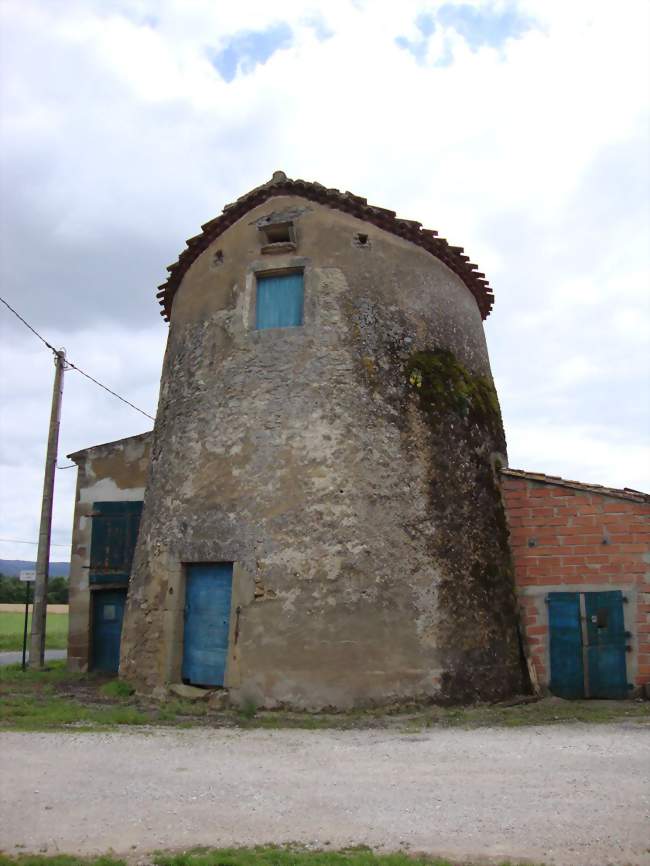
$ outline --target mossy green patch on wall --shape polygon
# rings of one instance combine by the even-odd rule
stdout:
[[[502,431],[499,403],[493,381],[487,376],[473,374],[447,349],[437,348],[433,350],[423,350],[415,352],[411,355],[406,366],[406,372],[409,383],[417,393],[422,409],[429,414],[438,414],[448,411],[453,411],[462,418],[466,418],[489,428],[494,432]]]
[[[497,395],[491,377],[473,373],[447,348],[415,350],[405,363],[405,379],[429,431],[430,466],[429,499],[431,520],[435,527],[430,548],[439,573],[438,596],[440,611],[438,638],[444,671],[441,681],[441,699],[450,703],[497,699],[525,687],[516,634],[516,612],[513,571],[501,494],[493,466],[504,459],[506,445]]]

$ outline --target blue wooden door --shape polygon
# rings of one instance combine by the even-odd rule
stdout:
[[[566,698],[625,698],[628,693],[626,662],[626,634],[624,626],[623,597],[620,591],[569,593],[550,593],[548,597],[549,613],[551,678],[550,689],[554,694]],[[581,616],[581,595],[584,603],[585,622],[583,630]]]
[[[549,593],[548,600],[549,618],[550,660],[551,674],[550,689],[555,695],[565,698],[584,698],[584,674],[580,614],[580,593],[559,592],[558,593]]]
[[[626,664],[626,635],[624,626],[623,597],[621,591],[585,592],[585,604],[587,624],[588,646],[589,696],[595,698],[625,698],[628,694]]]
[[[302,273],[292,273],[272,276],[258,276],[257,281],[256,327],[260,329],[299,326],[303,321],[303,299],[304,293]]]
[[[116,590],[96,591],[92,593],[93,603],[93,659],[92,666],[94,670],[110,673],[117,673],[119,666],[121,634],[123,617],[126,598],[126,589],[114,589]]]
[[[223,686],[227,656],[232,588],[232,563],[213,563],[209,564],[195,564],[186,566],[186,587],[182,676],[184,681],[192,684],[206,686]]]

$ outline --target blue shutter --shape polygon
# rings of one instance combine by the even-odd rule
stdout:
[[[256,327],[260,329],[301,326],[303,322],[303,312],[304,282],[302,273],[292,273],[272,276],[258,276],[257,283]]]
[[[580,612],[580,593],[557,592],[548,594],[550,637],[550,652],[551,674],[550,690],[553,694],[567,699],[584,697],[584,675]]]
[[[137,538],[143,502],[94,502],[93,509],[89,582],[93,584],[104,583],[128,583]]]
[[[589,695],[594,698],[624,698],[628,696],[626,661],[626,638],[624,622],[623,601],[622,591],[585,592],[585,602],[587,619],[589,675]]]

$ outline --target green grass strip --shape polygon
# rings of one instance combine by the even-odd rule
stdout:
[[[152,859],[156,866],[472,866],[465,861],[461,863],[433,857],[414,857],[404,853],[377,854],[365,846],[352,847],[338,851],[307,850],[298,846],[261,846],[245,848],[198,848],[180,853],[157,852]],[[126,866],[126,861],[106,856],[85,858],[72,855],[24,855],[10,856],[0,854],[0,866]],[[518,866],[515,862],[503,861],[498,866]]]

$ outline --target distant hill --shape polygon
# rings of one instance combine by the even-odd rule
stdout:
[[[36,563],[32,561],[12,560],[0,559],[0,574],[10,577],[18,577],[21,570],[35,570]],[[68,562],[51,562],[49,566],[49,575],[52,577],[63,577],[68,578],[70,566]]]

